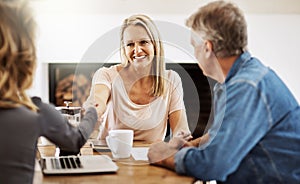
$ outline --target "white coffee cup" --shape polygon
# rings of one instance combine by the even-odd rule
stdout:
[[[130,130],[120,129],[118,130],[111,130],[110,129],[109,134],[106,138],[106,140],[107,144],[111,151],[113,156],[113,158],[126,158],[130,157],[133,143],[133,130]]]

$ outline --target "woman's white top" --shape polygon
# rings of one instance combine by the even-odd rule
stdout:
[[[108,68],[107,67],[103,67],[97,70],[93,76],[92,85],[89,97],[83,106],[84,108],[97,103],[94,100],[94,86],[101,84],[106,85],[110,90],[111,94],[108,102],[106,111],[101,118],[103,121],[100,127],[99,138],[104,139],[108,135],[108,131],[114,129],[130,129],[134,130],[134,140],[155,141],[164,139],[167,128],[168,116],[173,112],[179,110],[185,110],[183,99],[183,90],[180,76],[174,71],[170,70],[166,70],[165,76],[166,78],[166,91],[165,95],[159,97],[147,104],[140,105],[131,101],[126,90],[122,79],[117,70],[117,66],[115,65]]]

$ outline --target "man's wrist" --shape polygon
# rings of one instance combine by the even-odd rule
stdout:
[[[171,156],[163,160],[162,161],[162,165],[167,168],[171,170],[175,170],[175,164],[174,155]]]

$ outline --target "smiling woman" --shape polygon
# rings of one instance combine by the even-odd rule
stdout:
[[[134,130],[134,139],[152,142],[165,139],[168,121],[173,135],[180,135],[189,138],[190,132],[188,125],[183,98],[183,92],[181,80],[179,76],[176,72],[165,69],[165,62],[163,46],[161,42],[159,33],[153,21],[148,17],[144,15],[134,15],[124,20],[120,33],[120,38],[121,64],[114,65],[108,68],[102,66],[94,75],[90,95],[83,107],[96,104],[98,115],[102,121],[100,131],[99,138],[104,139],[107,135],[108,131],[114,129],[130,129]]]

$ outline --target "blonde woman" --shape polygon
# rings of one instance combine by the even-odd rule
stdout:
[[[32,183],[34,171],[35,157],[37,148],[36,144],[39,136],[44,136],[61,148],[61,150],[78,153],[81,147],[86,141],[92,131],[97,120],[97,114],[95,108],[88,108],[82,121],[77,128],[71,126],[54,107],[44,103],[38,98],[31,99],[27,96],[25,91],[31,86],[36,65],[36,55],[34,34],[36,25],[31,13],[25,1],[13,0],[8,1],[1,0],[0,3],[0,118],[1,116],[0,125],[0,172],[0,183],[19,184]]]
[[[104,67],[99,69],[94,75],[90,95],[84,106],[96,105],[98,114],[103,120],[101,125],[99,137],[103,140],[107,135],[108,131],[114,129],[130,129],[134,130],[134,140],[142,140],[152,142],[164,139],[167,128],[168,121],[173,135],[179,135],[186,137],[190,137],[190,131],[188,126],[183,98],[183,92],[181,80],[179,76],[176,72],[165,69],[164,53],[163,44],[161,43],[159,33],[154,23],[148,16],[142,15],[134,15],[125,19],[121,28],[120,37],[121,64],[114,65],[108,68]]]

